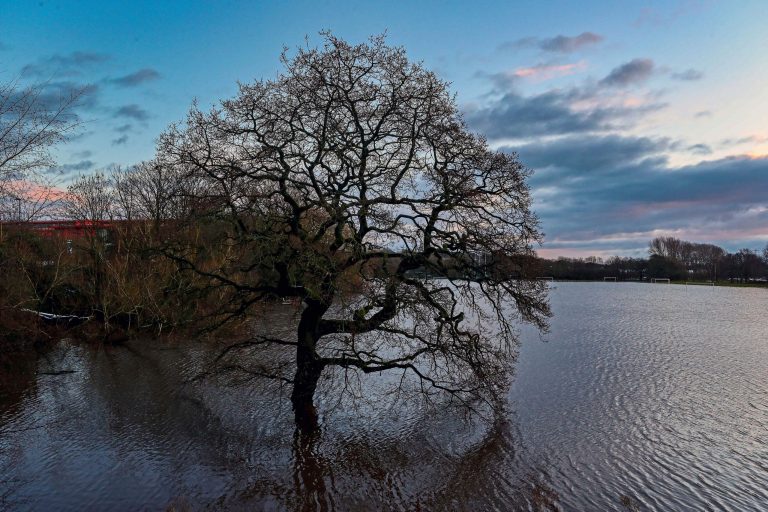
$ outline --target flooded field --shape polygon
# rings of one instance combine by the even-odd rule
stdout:
[[[221,348],[207,343],[134,342],[122,347],[94,348],[63,342],[47,352],[16,362],[5,373],[0,391],[0,509],[23,510],[530,510],[765,510],[768,502],[768,298],[767,290],[614,283],[555,283],[550,295],[554,314],[551,333],[543,335],[524,327],[516,374],[502,418],[468,418],[456,410],[424,409],[419,400],[388,396],[386,375],[362,376],[359,385],[369,401],[340,400],[340,379],[328,378],[322,385],[323,432],[315,439],[295,437],[287,387],[239,378],[195,380]],[[272,329],[289,329],[293,317],[291,305],[270,311],[268,322]]]

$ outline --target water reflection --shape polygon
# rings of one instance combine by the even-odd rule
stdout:
[[[417,399],[394,401],[386,394],[388,374],[367,376],[358,383],[369,400],[352,403],[341,392],[343,378],[325,379],[319,404],[324,416],[321,434],[307,437],[295,433],[287,390],[272,382],[225,377],[194,381],[221,348],[206,342],[133,342],[124,347],[91,348],[63,341],[50,352],[4,365],[0,404],[0,507],[22,510],[146,509],[307,510],[683,510],[690,509],[757,510],[768,501],[768,381],[768,328],[763,320],[768,300],[748,290],[701,290],[693,293],[674,287],[607,285],[559,285],[553,290],[554,324],[546,343],[525,330],[516,379],[503,413],[487,421],[447,408],[427,408]],[[277,309],[267,324],[290,328],[291,313]]]
[[[503,500],[512,499],[514,446],[510,422],[502,418],[490,426],[446,409],[423,414],[417,401],[377,411],[373,403],[344,408],[327,388],[323,390],[339,411],[328,418],[319,434],[311,436],[296,434],[288,401],[263,381],[233,384],[228,378],[189,382],[218,351],[202,343],[190,346],[148,342],[96,349],[64,342],[49,356],[56,368],[74,368],[74,373],[43,376],[38,369],[27,374],[28,385],[23,394],[15,393],[14,413],[4,415],[0,435],[5,473],[14,475],[15,487],[4,481],[8,503],[21,510],[104,508],[117,509],[215,506],[227,509],[308,510],[426,510],[449,508],[473,509],[475,501],[486,492],[500,492],[503,483]],[[481,483],[474,477],[480,472],[491,477]]]

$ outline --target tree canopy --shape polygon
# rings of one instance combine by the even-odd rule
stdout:
[[[216,256],[200,244],[170,243],[165,251],[184,268],[205,277],[207,285],[221,295],[220,321],[240,318],[266,297],[293,297],[303,302],[295,340],[261,336],[237,345],[238,350],[283,344],[295,348],[295,363],[290,369],[258,360],[251,368],[254,374],[291,382],[293,407],[300,427],[317,425],[313,397],[319,377],[327,366],[366,373],[392,369],[416,376],[425,390],[434,389],[460,401],[489,400],[503,387],[514,359],[516,322],[523,319],[545,329],[548,313],[545,284],[526,278],[526,264],[541,237],[526,182],[529,172],[515,155],[491,151],[483,138],[467,130],[447,83],[380,37],[355,46],[326,33],[323,46],[283,54],[284,71],[275,79],[240,85],[238,95],[205,113],[194,105],[184,124],[171,126],[159,141],[158,162],[181,176],[189,226],[209,225],[207,246],[222,248]],[[468,312],[479,321],[469,323]]]

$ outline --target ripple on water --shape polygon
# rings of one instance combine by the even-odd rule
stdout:
[[[554,489],[577,488],[577,492],[561,493],[562,505],[572,510],[617,508],[622,495],[632,496],[648,510],[724,509],[764,510],[768,475],[758,460],[768,460],[765,407],[768,402],[768,324],[760,320],[768,306],[767,290],[621,284],[604,294],[608,284],[559,284],[551,299],[555,316],[548,344],[537,343],[535,335],[527,332],[520,358],[529,362],[519,366],[517,379],[510,396],[517,407],[526,457],[536,460],[546,457],[552,465],[564,468],[554,483]],[[577,467],[560,461],[565,453],[582,463]],[[542,399],[548,407],[536,408]],[[570,414],[565,422],[562,417],[563,410]]]
[[[506,416],[487,423],[446,409],[426,408],[418,401],[395,402],[384,392],[395,377],[374,375],[362,378],[359,391],[371,400],[350,402],[330,379],[322,383],[323,435],[316,439],[295,438],[286,390],[262,383],[209,380],[185,385],[216,353],[217,348],[198,341],[181,344],[148,342],[95,350],[64,342],[44,356],[22,365],[0,393],[0,493],[18,510],[161,509],[172,503],[218,509],[309,510],[323,506],[331,510],[499,510],[544,508],[556,504],[565,510],[743,510],[762,510],[768,502],[768,355],[768,294],[765,290],[609,283],[557,283],[551,293],[554,314],[551,332],[543,337],[523,327],[523,340]],[[271,328],[290,331],[294,314],[282,307],[263,322]],[[72,374],[52,376],[45,371],[72,369]]]

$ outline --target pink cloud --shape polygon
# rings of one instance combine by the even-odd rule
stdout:
[[[52,201],[58,200],[64,198],[66,194],[66,190],[53,185],[46,185],[32,182],[16,180],[4,184],[3,189],[5,192],[29,202]]]
[[[545,65],[543,64],[530,67],[519,68],[512,72],[512,75],[519,78],[526,78],[535,81],[542,81],[551,79],[562,76],[573,74],[586,68],[586,62],[581,61],[577,63],[558,65]]]

